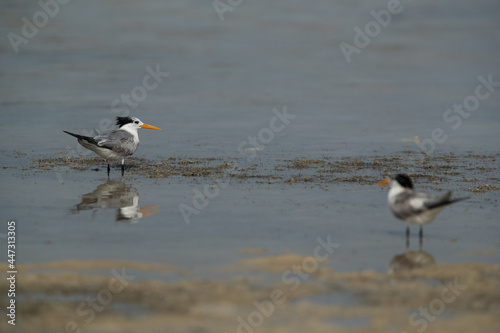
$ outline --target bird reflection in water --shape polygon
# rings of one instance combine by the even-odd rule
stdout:
[[[422,250],[422,245],[419,246],[419,251],[415,251],[409,250],[409,244],[407,241],[406,246],[406,250],[404,253],[396,255],[393,257],[389,265],[388,273],[392,273],[411,270],[428,266],[435,264],[435,258],[431,254],[426,252]]]
[[[92,210],[92,217],[96,214],[99,209],[117,209],[116,221],[122,221],[134,223],[140,219],[151,215],[158,212],[158,206],[151,206],[139,207],[139,193],[134,187],[128,186],[122,181],[116,181],[108,180],[107,182],[100,185],[92,192],[82,195],[82,201],[72,209],[72,213],[78,213],[81,211]]]

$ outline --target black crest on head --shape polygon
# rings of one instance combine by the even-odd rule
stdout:
[[[133,119],[130,117],[116,117],[116,125],[119,127],[121,127],[125,125],[133,122]]]
[[[402,186],[405,188],[413,189],[413,185],[411,180],[408,175],[402,174],[397,174],[394,179]]]

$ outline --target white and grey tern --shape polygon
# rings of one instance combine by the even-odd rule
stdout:
[[[77,138],[79,144],[104,158],[107,164],[107,171],[109,177],[110,168],[109,160],[121,160],[121,165],[122,177],[124,173],[124,163],[125,157],[132,155],[137,149],[139,144],[138,129],[143,128],[147,129],[160,130],[160,128],[150,125],[144,123],[139,119],[135,117],[116,117],[116,123],[118,129],[107,131],[92,137],[75,134],[67,131],[62,131]]]
[[[431,222],[444,207],[453,203],[467,199],[466,197],[451,199],[451,191],[441,196],[435,196],[422,192],[418,192],[413,189],[413,184],[409,176],[402,174],[398,174],[387,179],[381,181],[376,184],[380,186],[385,185],[391,185],[390,189],[388,193],[388,204],[393,214],[398,218],[407,222],[406,237],[409,238],[409,224],[418,224],[420,227],[419,237],[421,243],[423,235],[422,226]]]

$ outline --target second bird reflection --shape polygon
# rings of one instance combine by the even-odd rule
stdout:
[[[78,213],[82,211],[92,210],[93,217],[97,211],[101,209],[117,209],[116,221],[125,221],[133,223],[137,222],[140,219],[151,215],[158,212],[158,205],[139,207],[139,194],[136,188],[127,185],[122,181],[116,181],[108,180],[107,182],[100,185],[92,192],[82,195],[82,201],[72,209],[72,213]]]
[[[421,268],[432,265],[436,264],[434,256],[429,253],[422,250],[422,243],[420,243],[418,251],[414,251],[409,249],[409,243],[407,238],[406,246],[406,250],[404,253],[395,255],[392,259],[389,265],[388,273],[392,273],[404,271],[409,271],[415,269]]]

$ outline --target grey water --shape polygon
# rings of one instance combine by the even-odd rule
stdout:
[[[375,18],[369,12],[386,10],[388,1],[246,1],[219,17],[212,2],[118,1],[89,1],[64,4],[31,38],[23,37],[23,16],[33,23],[33,16],[42,10],[38,2],[4,1],[0,15],[0,115],[0,185],[1,235],[5,237],[7,220],[17,221],[17,263],[78,259],[107,259],[162,263],[196,269],[209,269],[236,263],[249,255],[239,252],[243,248],[267,248],[266,256],[286,251],[312,256],[317,238],[329,236],[340,245],[327,264],[339,271],[367,270],[386,271],[393,257],[405,251],[404,223],[391,216],[386,203],[386,189],[352,183],[325,185],[328,190],[306,184],[261,184],[233,181],[186,223],[178,209],[181,203],[192,205],[193,190],[214,182],[213,178],[178,178],[152,179],[126,174],[123,181],[115,168],[110,177],[122,190],[101,193],[100,189],[109,182],[104,171],[66,169],[41,171],[31,169],[31,159],[75,154],[88,157],[63,130],[80,133],[106,129],[117,115],[131,114],[163,131],[140,130],[141,145],[135,155],[157,161],[166,158],[214,157],[241,161],[240,147],[252,148],[251,137],[266,139],[250,164],[268,173],[285,159],[385,155],[431,150],[431,154],[474,152],[478,154],[497,153],[500,141],[499,86],[479,87],[484,80],[500,81],[499,1],[401,1],[398,13],[372,37],[346,59],[340,46],[343,42],[355,47],[356,27],[362,30]],[[424,250],[435,257],[436,263],[499,262],[499,191],[472,196],[457,182],[439,184],[440,188],[473,197],[443,211],[433,223],[425,227]],[[272,118],[285,110],[291,117],[269,138]],[[122,206],[105,199],[119,199],[125,187],[129,204]],[[93,192],[94,206],[78,210],[78,205]],[[139,207],[157,206],[155,213],[141,218]],[[473,111],[454,111],[454,105],[467,102]],[[11,32],[25,39],[15,46],[8,37]],[[411,248],[417,248],[416,227],[412,231]],[[472,255],[473,251],[491,251],[491,255]],[[417,135],[425,146],[421,147],[411,140]],[[485,98],[474,100],[477,88]]]

